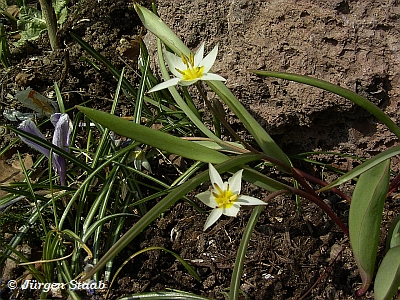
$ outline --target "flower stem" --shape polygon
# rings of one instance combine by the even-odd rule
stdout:
[[[300,175],[306,179],[322,186],[326,186],[329,184],[324,181],[317,178],[307,173],[296,168],[294,168],[295,172],[296,172]],[[347,202],[351,202],[351,197],[336,188],[332,188],[331,191],[339,196],[343,199],[347,201]]]
[[[57,36],[56,37],[57,27],[57,22],[55,13],[52,5],[52,1],[50,0],[39,0],[43,16],[46,22],[50,44],[53,51],[60,48],[59,42]]]
[[[225,119],[225,117],[218,112],[211,103],[208,99],[205,93],[198,82],[195,84],[208,109],[212,112],[215,117],[219,120],[235,139],[236,139],[245,146],[245,148],[256,154],[260,153],[259,152],[241,138],[233,129],[230,125]]]
[[[319,196],[315,194],[311,194],[302,190],[297,189],[295,188],[291,188],[292,192],[302,197],[310,200],[321,208],[336,224],[339,228],[341,228],[344,233],[348,238],[349,236],[349,230],[348,228],[333,211]]]

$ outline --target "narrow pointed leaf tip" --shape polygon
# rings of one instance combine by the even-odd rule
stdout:
[[[150,93],[170,87],[178,85],[186,86],[191,85],[200,80],[213,81],[226,81],[226,79],[216,74],[209,72],[216,59],[218,48],[217,44],[212,51],[205,57],[203,59],[204,49],[204,44],[203,42],[194,56],[191,52],[188,56],[183,54],[179,57],[165,50],[164,55],[171,72],[175,77],[170,79],[155,86],[149,90]]]
[[[236,217],[239,211],[241,205],[266,205],[266,203],[259,199],[253,197],[240,194],[241,190],[241,181],[243,170],[238,171],[226,182],[223,181],[218,171],[214,168],[212,164],[209,164],[209,174],[212,186],[210,191],[203,192],[195,196],[206,205],[213,209],[208,217],[204,226],[204,230],[205,230],[217,221],[221,216],[223,214],[227,216]]]
[[[182,53],[189,56],[190,51],[188,48],[170,28],[156,15],[152,12],[146,8],[136,3],[135,2],[134,7],[136,11],[144,26],[151,32],[155,35],[169,48],[174,52],[179,55]]]

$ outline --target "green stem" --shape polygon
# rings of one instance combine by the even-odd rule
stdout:
[[[300,175],[306,179],[322,186],[326,186],[329,184],[324,181],[317,178],[311,175],[296,168],[294,168],[295,172],[296,172]],[[343,199],[350,203],[351,201],[351,197],[336,188],[331,188],[330,190],[334,193],[341,197]]]
[[[60,48],[59,42],[56,35],[57,31],[57,23],[56,16],[54,10],[52,6],[52,1],[50,0],[39,0],[39,2],[41,6],[42,14],[46,22],[50,44],[53,51]]]
[[[231,281],[229,299],[231,300],[235,300],[239,299],[239,293],[240,283],[247,251],[250,240],[256,224],[261,213],[265,208],[264,204],[259,206],[255,207],[247,225],[245,230],[238,250],[232,277]]]
[[[16,18],[8,12],[6,10],[2,10],[1,8],[0,13],[1,14],[2,14],[10,21],[15,25],[17,24],[17,18]]]
[[[233,129],[230,125],[225,119],[213,106],[208,99],[205,93],[200,86],[199,83],[196,83],[196,86],[200,94],[204,100],[208,109],[213,113],[213,116],[217,118],[231,134],[234,138],[244,145],[247,149],[256,154],[259,154],[259,152],[241,138]]]

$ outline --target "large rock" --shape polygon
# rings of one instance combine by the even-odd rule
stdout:
[[[316,88],[272,78],[260,79],[250,73],[248,69],[261,69],[294,73],[312,76],[351,89],[366,97],[395,119],[397,119],[399,87],[400,44],[399,29],[400,5],[395,1],[286,1],[281,0],[257,1],[193,0],[167,1],[159,0],[158,11],[161,17],[182,39],[189,47],[195,49],[204,41],[209,51],[218,42],[220,49],[218,59],[212,71],[227,78],[227,85],[242,102],[284,148],[296,152],[318,148],[329,148],[342,144],[354,149],[364,146],[375,148],[391,141],[394,137],[389,133],[383,133],[384,127],[376,123],[374,118],[347,100]]]

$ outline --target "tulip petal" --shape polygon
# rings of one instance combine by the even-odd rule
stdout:
[[[245,195],[240,195],[238,199],[237,198],[237,203],[239,203],[241,205],[267,205],[267,203],[261,200],[254,197],[249,196]]]
[[[222,209],[222,213],[227,216],[234,217],[236,217],[239,211],[240,207],[240,205],[236,203],[231,206],[231,207]]]
[[[164,50],[164,56],[165,60],[169,67],[170,71],[176,78],[171,79],[166,81],[168,83],[161,83],[152,88],[149,92],[152,92],[167,88],[178,84],[184,86],[188,86],[193,84],[200,80],[217,81],[226,81],[226,79],[216,74],[210,73],[209,75],[208,72],[211,68],[216,58],[218,50],[218,45],[216,45],[212,51],[203,59],[204,51],[204,41],[200,46],[193,58],[190,56],[188,57],[184,56],[180,57],[170,52]],[[194,78],[193,80],[184,80],[183,77]],[[192,76],[185,76],[182,74],[197,74]],[[191,73],[195,70],[196,69],[195,73]]]
[[[194,57],[194,66],[197,66],[202,65],[203,58],[204,54],[204,49],[205,43],[203,42],[197,51]]]
[[[145,169],[151,173],[152,173],[152,170],[150,164],[146,158],[144,158],[143,162],[142,160],[142,165]]]
[[[141,171],[142,167],[142,160],[136,158],[133,162],[134,162],[134,168],[139,171]]]
[[[210,70],[214,63],[216,59],[218,51],[218,43],[214,48],[201,62],[201,66],[204,66],[204,73],[206,73]],[[203,46],[204,48],[204,45]]]
[[[183,70],[187,69],[187,67],[183,62],[181,58],[168,51],[164,51],[164,57],[168,65],[170,70],[173,75],[179,78],[182,78],[183,75],[179,72],[176,69]]]
[[[196,197],[206,205],[211,208],[213,208],[213,209],[217,207],[217,204],[214,197],[213,197],[211,192],[210,191],[206,191],[196,195]]]
[[[228,180],[229,185],[229,189],[235,194],[240,194],[241,188],[241,181],[243,170],[239,170],[230,178]]]
[[[191,80],[180,80],[178,84],[182,86],[188,86],[193,84],[202,79],[198,78],[197,79]]]
[[[212,190],[201,193],[195,196],[209,207],[214,208],[205,223],[204,230],[205,230],[218,220],[219,217],[223,214],[230,217],[236,217],[240,209],[241,205],[264,205],[268,204],[258,199],[250,196],[240,195],[241,187],[241,181],[243,169],[236,172],[227,182],[223,182],[220,175],[213,165],[209,162],[209,174],[212,185]],[[238,195],[237,198],[230,198],[234,194]]]
[[[220,209],[214,209],[210,214],[207,219],[204,226],[204,231],[213,224],[220,218],[222,214],[222,210]]]
[[[210,162],[209,164],[209,174],[211,182],[213,186],[216,184],[221,188],[223,188],[224,184],[221,177],[218,172],[213,166]]]
[[[219,75],[212,73],[204,73],[201,79],[201,80],[208,81],[226,81],[226,79]]]
[[[161,90],[167,88],[177,85],[180,80],[180,78],[172,78],[155,86],[148,91],[148,93],[150,93]]]

